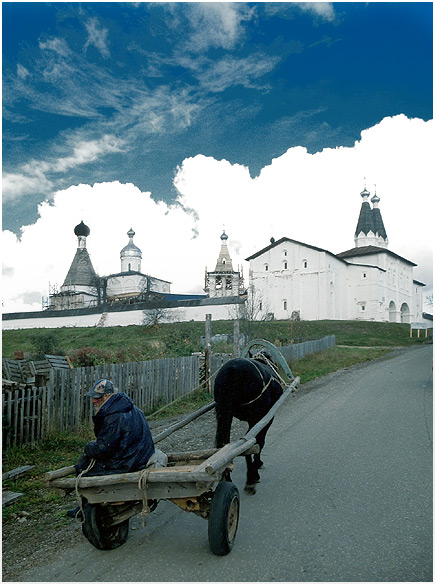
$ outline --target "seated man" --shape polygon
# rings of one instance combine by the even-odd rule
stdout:
[[[155,452],[152,436],[144,414],[124,392],[117,393],[111,381],[106,379],[97,380],[92,390],[85,395],[91,397],[95,412],[93,418],[96,440],[88,443],[84,449],[84,453],[75,466],[77,474],[87,469],[93,459],[93,466],[86,472],[86,476],[131,472],[145,468]]]
[[[153,439],[147,422],[144,413],[134,405],[131,399],[123,392],[117,393],[111,381],[106,379],[100,379],[85,396],[91,397],[95,412],[93,418],[96,440],[88,443],[84,449],[84,453],[75,465],[76,475],[84,471],[86,476],[93,476],[137,471],[146,467],[165,466],[167,462],[167,456],[159,450],[155,451]],[[80,506],[66,512],[69,517],[80,517]]]

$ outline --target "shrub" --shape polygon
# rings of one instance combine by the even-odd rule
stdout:
[[[100,365],[108,363],[113,363],[118,362],[115,353],[109,350],[99,349],[95,347],[84,347],[70,352],[69,356],[74,367],[83,367]]]

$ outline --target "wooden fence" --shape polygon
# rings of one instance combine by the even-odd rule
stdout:
[[[42,387],[30,387],[15,389],[3,389],[2,396],[3,447],[8,448],[14,445],[39,442],[53,432],[76,431],[84,422],[90,422],[93,414],[91,399],[84,397],[86,393],[99,378],[110,378],[116,387],[130,396],[136,405],[145,410],[149,410],[171,402],[194,391],[206,380],[201,372],[200,354],[187,357],[162,359],[141,362],[56,370],[51,372],[49,385]],[[327,349],[335,344],[335,336],[315,341],[311,341],[278,348],[288,361],[293,361],[313,352]],[[225,354],[212,354],[210,362],[211,392],[213,389],[215,376],[220,367],[233,356]]]
[[[49,386],[2,391],[3,447],[9,447],[15,444],[33,443],[43,439],[50,433],[77,430],[85,421],[90,421],[93,413],[91,399],[84,397],[86,393],[99,378],[110,378],[116,387],[131,397],[135,404],[144,409],[149,409],[165,404],[190,393],[199,387],[200,356],[172,358],[132,363],[105,365],[53,371]]]

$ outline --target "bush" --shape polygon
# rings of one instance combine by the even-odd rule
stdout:
[[[84,347],[71,352],[70,351],[69,357],[74,367],[83,367],[100,365],[108,363],[114,363],[118,362],[115,353],[112,351],[101,349],[94,347]]]
[[[35,350],[35,358],[39,359],[43,359],[46,354],[53,354],[62,355],[65,353],[58,347],[59,343],[58,335],[54,332],[43,333],[45,334],[32,335],[31,340]]]

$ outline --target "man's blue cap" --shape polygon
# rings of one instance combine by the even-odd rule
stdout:
[[[110,380],[104,379],[99,379],[94,385],[91,391],[87,392],[86,396],[91,398],[98,399],[102,397],[106,394],[114,394],[114,388],[113,384]]]

